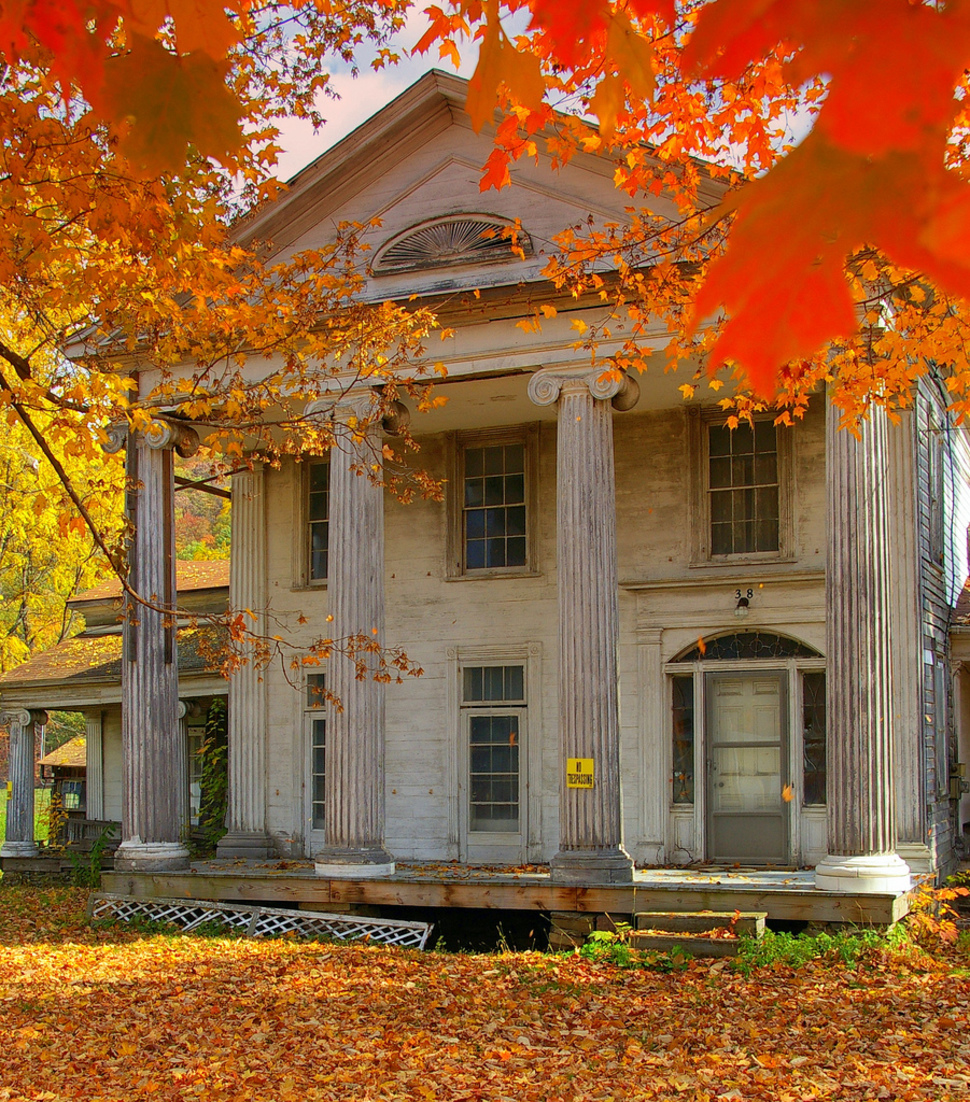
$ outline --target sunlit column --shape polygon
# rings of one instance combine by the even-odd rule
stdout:
[[[893,780],[893,726],[890,545],[887,518],[887,418],[883,407],[873,406],[857,435],[838,429],[838,413],[829,407],[826,427],[827,535],[826,604],[828,763],[828,854],[816,869],[816,886],[828,890],[859,892],[902,892],[910,887],[910,868],[895,854],[896,834]]]
[[[327,687],[340,702],[340,709],[328,704],[326,737],[325,844],[314,856],[316,873],[321,876],[374,877],[393,874],[394,860],[384,847],[385,799],[384,764],[385,742],[385,685],[371,676],[376,668],[376,657],[360,653],[365,675],[358,678],[358,664],[345,653],[334,653],[327,664]],[[382,440],[380,420],[364,425],[365,419],[374,417],[375,399],[369,390],[342,396],[332,416],[343,427],[330,454],[330,486],[328,608],[333,620],[327,627],[335,640],[384,641],[384,535],[383,488],[368,476],[380,473]]]
[[[122,806],[122,841],[114,860],[119,871],[161,871],[188,867],[189,853],[183,841],[187,830],[186,797],[186,753],[178,716],[178,671],[174,611],[176,604],[174,529],[174,449],[182,455],[193,455],[199,439],[192,429],[175,421],[156,419],[147,429],[127,434],[128,515],[134,527],[128,554],[128,583],[142,601],[127,600],[123,636],[122,689],[123,795]],[[113,434],[108,447],[120,448],[120,434]]]
[[[38,852],[34,834],[35,736],[35,726],[46,723],[46,713],[17,709],[0,714],[0,722],[9,729],[9,784],[6,808],[6,832],[0,855],[4,857],[32,857]]]
[[[272,846],[266,827],[266,698],[262,671],[253,663],[254,647],[248,646],[249,662],[235,671],[229,683],[228,712],[229,785],[227,823],[228,833],[219,841],[217,853],[221,857],[265,858],[271,854]],[[266,580],[266,544],[264,478],[262,465],[234,473],[232,484],[232,540],[230,562],[230,607],[236,611],[247,610],[247,627],[257,636],[265,633]]]
[[[557,524],[560,658],[559,679],[560,715],[560,847],[552,862],[552,879],[569,883],[612,883],[632,880],[633,861],[623,846],[617,665],[618,631],[616,522],[612,398],[618,408],[630,409],[638,396],[634,380],[607,379],[599,370],[572,373],[551,370],[536,372],[528,386],[531,399],[541,406],[557,403],[558,423],[557,466]],[[591,787],[575,787],[578,771],[566,772],[569,761],[579,759],[592,773]]]

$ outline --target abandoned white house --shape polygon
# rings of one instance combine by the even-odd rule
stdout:
[[[291,637],[309,644],[332,614],[334,635],[377,629],[425,669],[399,686],[356,680],[346,658],[306,674],[296,690],[279,668],[241,670],[229,684],[230,808],[222,856],[312,858],[307,877],[369,881],[393,878],[396,862],[550,863],[552,884],[626,885],[637,867],[691,862],[815,868],[816,891],[900,894],[914,873],[936,873],[952,864],[969,810],[952,778],[967,752],[970,677],[949,638],[954,609],[967,572],[968,443],[947,414],[945,392],[928,376],[898,426],[876,408],[857,436],[838,430],[821,394],[794,428],[763,419],[729,432],[717,407],[684,403],[675,377],[659,371],[612,383],[574,345],[573,320],[594,318],[595,307],[567,303],[535,333],[515,325],[532,312],[553,235],[576,222],[624,217],[608,162],[583,154],[555,173],[546,161],[516,163],[509,188],[480,194],[478,180],[491,140],[471,131],[461,80],[432,72],[296,177],[250,228],[284,254],[323,243],[336,222],[382,220],[373,230],[368,294],[379,300],[417,296],[437,306],[453,333],[435,357],[446,361],[445,406],[412,417],[420,464],[445,482],[445,500],[403,504],[351,471],[348,451],[233,476],[231,606],[271,612]],[[100,790],[99,815],[124,821],[117,867],[135,876],[185,869],[185,751],[170,633],[147,611],[130,630],[122,710],[119,695],[73,700],[91,714],[87,800]],[[154,436],[136,436],[139,523],[158,530],[178,427],[161,420]],[[32,662],[0,684],[14,732],[28,730],[31,709],[67,705],[70,692],[32,677]],[[161,543],[137,539],[136,584],[171,593]],[[344,703],[340,714],[323,707],[312,691],[322,676]],[[524,256],[511,255],[500,232],[519,218]],[[210,678],[192,690],[183,673],[182,694],[202,699],[222,691]],[[25,825],[10,817],[5,854],[15,854]],[[345,398],[338,417],[372,400],[365,390]]]

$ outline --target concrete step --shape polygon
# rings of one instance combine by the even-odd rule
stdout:
[[[766,912],[722,912],[704,911],[689,913],[663,912],[639,912],[634,917],[634,928],[628,936],[631,947],[646,951],[671,953],[676,951],[695,957],[724,957],[737,955],[740,935],[759,939],[764,935]]]

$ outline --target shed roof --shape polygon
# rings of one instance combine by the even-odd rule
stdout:
[[[230,566],[228,559],[205,561],[176,561],[176,586],[179,593],[188,592],[197,590],[228,587]],[[122,597],[121,581],[115,576],[96,586],[78,593],[72,600],[76,602],[99,601]]]
[[[122,635],[118,632],[106,635],[79,635],[37,655],[0,677],[0,688],[25,687],[33,683],[50,683],[119,682],[121,677]],[[180,628],[177,634],[178,665],[180,674],[195,672],[215,672],[218,663],[207,660],[206,655],[218,650],[226,641],[225,629],[216,627]]]
[[[86,766],[86,736],[77,736],[41,758],[39,764],[43,766],[76,767],[82,768]]]

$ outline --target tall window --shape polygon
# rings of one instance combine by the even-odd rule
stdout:
[[[826,782],[827,776],[826,753],[826,714],[825,673],[821,671],[807,671],[802,674],[803,702],[803,802],[807,805],[824,805],[826,801]]]
[[[464,568],[468,571],[526,567],[527,563],[526,501],[526,449],[524,441],[483,446],[466,446],[463,451],[462,478],[463,503],[462,512],[462,533]]]
[[[326,723],[323,710],[325,701],[323,694],[325,683],[325,674],[308,674],[306,678],[306,705],[310,744],[309,749],[310,813],[311,827],[315,830],[323,830],[325,826],[324,812],[325,807],[326,747]]]
[[[752,425],[743,423],[733,430],[724,425],[709,425],[708,430],[708,490],[710,509],[710,549],[713,556],[765,552],[777,552],[780,548],[780,514],[777,428],[771,421],[758,421]]]
[[[310,581],[325,580],[328,575],[329,523],[329,486],[330,466],[329,461],[311,462],[309,468],[307,517],[308,521],[308,573]]]
[[[673,741],[673,752],[672,801],[676,804],[694,804],[694,680],[692,675],[681,675],[672,677]]]
[[[468,829],[472,832],[515,834],[521,830],[521,781],[520,764],[522,707],[525,703],[524,666],[465,666],[462,684],[462,704],[467,716],[468,748]]]

